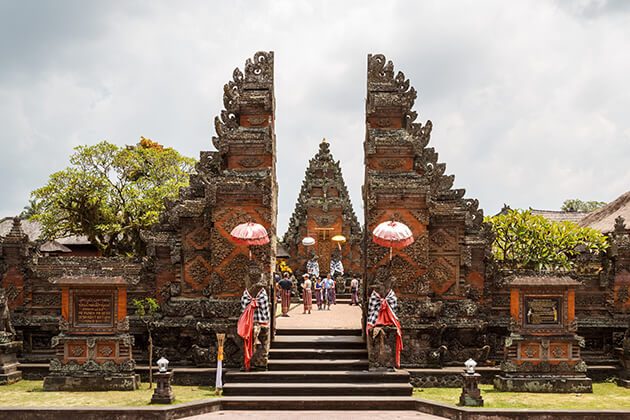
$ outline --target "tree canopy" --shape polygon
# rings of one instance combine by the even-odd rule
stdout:
[[[606,205],[608,203],[599,201],[583,201],[579,199],[568,199],[563,202],[563,204],[560,210],[568,212],[591,212],[600,208]]]
[[[146,229],[158,221],[159,215],[164,209],[164,200],[177,198],[180,187],[187,186],[195,163],[194,159],[184,157],[172,148],[167,148],[142,136],[140,142],[132,146],[120,147],[105,141],[89,146],[78,146],[70,159],[71,166],[53,174],[45,186],[32,192],[31,208],[36,211],[30,217],[42,223],[44,237],[49,239],[75,235],[84,235],[106,255],[119,254],[143,254],[144,248],[140,235],[141,230]]]
[[[574,269],[576,257],[583,252],[600,253],[608,247],[606,237],[598,231],[590,228],[580,226],[572,222],[553,222],[539,215],[533,215],[531,211],[514,210],[510,209],[506,213],[485,218],[492,226],[495,236],[492,248],[494,258],[507,268],[518,269],[531,269],[539,271],[562,270]]]

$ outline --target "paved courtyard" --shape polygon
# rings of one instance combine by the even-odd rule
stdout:
[[[341,328],[354,329],[361,328],[361,307],[357,306],[351,306],[347,303],[339,303],[331,306],[331,310],[318,310],[314,302],[311,314],[303,314],[303,303],[292,303],[289,312],[289,317],[277,317],[277,328]]]
[[[292,419],[308,420],[323,419],[385,419],[392,420],[399,419],[404,420],[408,419],[427,420],[440,420],[444,417],[440,417],[413,411],[220,411],[222,412],[211,413],[185,418],[188,420],[199,420],[224,418],[235,419],[267,419],[271,420]]]

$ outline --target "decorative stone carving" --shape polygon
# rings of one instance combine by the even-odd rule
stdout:
[[[575,320],[575,289],[580,283],[568,277],[552,276],[517,276],[510,283],[510,315],[513,321],[511,326],[512,334],[505,342],[504,361],[501,366],[502,372],[494,378],[494,387],[500,391],[535,392],[561,392],[565,393],[584,392],[592,392],[591,379],[585,376],[586,366],[580,355],[580,349],[583,345],[583,339],[575,334],[575,329],[572,324]]]
[[[132,357],[132,347],[134,339],[129,333],[129,323],[127,319],[127,282],[119,277],[81,277],[56,279],[53,284],[62,288],[62,322],[61,333],[53,338],[52,345],[56,350],[56,357],[51,360],[49,374],[44,380],[44,391],[86,391],[131,390],[137,389],[139,385],[139,376],[134,373],[135,363]]]
[[[0,289],[0,385],[12,384],[22,379],[22,373],[18,369],[19,364],[16,355],[22,348],[22,342],[14,340],[16,333],[12,324],[8,304],[8,299],[5,294],[4,289]]]
[[[11,317],[8,305],[8,299],[5,293],[4,289],[0,289],[0,343],[7,342],[11,341],[15,336],[16,333],[11,321]]]
[[[331,241],[332,236],[341,234],[346,237],[346,242],[342,247],[342,260],[347,276],[358,276],[362,273],[361,260],[361,247],[362,233],[360,225],[353,209],[349,194],[341,172],[339,161],[335,161],[330,151],[330,145],[325,139],[320,143],[318,152],[309,162],[295,208],[290,220],[289,227],[283,238],[283,243],[291,257],[291,264],[298,273],[306,271],[306,262],[311,256],[310,251],[318,256],[322,276],[328,273],[332,253],[338,249]],[[315,245],[307,248],[303,246],[301,240],[307,236],[316,237]]]
[[[423,124],[415,122],[418,114],[412,109],[417,95],[415,90],[402,72],[395,73],[393,64],[382,55],[368,55],[368,81],[367,85],[365,158],[366,168],[363,191],[366,228],[369,233],[379,223],[391,219],[400,220],[411,228],[416,242],[405,249],[396,250],[390,263],[387,250],[369,241],[366,243],[365,270],[368,275],[384,265],[389,265],[397,280],[396,291],[400,298],[401,318],[404,331],[419,331],[406,339],[402,357],[403,365],[432,367],[448,359],[448,344],[440,341],[428,343],[421,338],[437,317],[447,317],[451,334],[457,336],[458,328],[467,328],[478,321],[485,280],[485,258],[489,251],[489,241],[483,227],[483,212],[479,209],[477,200],[463,198],[465,190],[451,188],[455,177],[445,174],[446,166],[438,161],[438,154],[428,146],[432,129],[430,120]],[[458,358],[466,352],[478,353],[479,345],[469,347],[452,356]],[[374,284],[368,283],[368,290]]]
[[[217,152],[201,152],[196,172],[190,179],[190,186],[181,191],[179,199],[169,204],[158,225],[151,232],[149,242],[149,258],[154,261],[151,275],[169,277],[170,288],[176,287],[176,293],[169,293],[162,306],[165,317],[159,325],[176,329],[167,334],[177,336],[180,331],[192,341],[186,354],[198,364],[209,357],[203,355],[209,341],[218,332],[227,332],[224,366],[238,365],[242,359],[234,329],[240,312],[238,299],[244,288],[248,271],[250,249],[253,261],[266,273],[270,274],[275,267],[277,188],[275,175],[274,88],[273,70],[274,58],[273,52],[258,52],[246,62],[243,70],[235,69],[231,80],[224,87],[223,103],[224,109],[215,119],[216,136],[212,140]],[[268,230],[271,240],[268,245],[249,248],[232,243],[230,232],[237,225],[248,220],[260,223]],[[176,342],[164,342],[165,347],[172,347]],[[194,327],[197,322],[202,324],[201,330]],[[181,356],[175,352],[175,361]]]

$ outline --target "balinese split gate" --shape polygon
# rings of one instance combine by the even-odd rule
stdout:
[[[306,270],[306,262],[317,254],[321,274],[328,274],[331,259],[341,259],[347,278],[358,275],[362,280],[363,302],[360,328],[293,328],[274,328],[273,274],[278,243],[276,230],[277,200],[274,75],[274,53],[258,52],[234,73],[224,88],[224,109],[215,120],[216,136],[211,140],[217,151],[201,153],[197,169],[178,199],[168,203],[159,223],[146,236],[147,258],[141,259],[43,255],[16,219],[0,245],[0,276],[13,323],[23,346],[20,361],[44,369],[55,353],[50,346],[51,338],[58,335],[62,305],[58,279],[121,278],[126,282],[128,301],[149,296],[159,299],[161,313],[154,330],[155,354],[169,359],[173,366],[214,367],[217,361],[217,333],[226,334],[224,366],[228,368],[226,392],[231,395],[364,395],[375,408],[385,408],[378,395],[409,396],[413,385],[454,385],[453,373],[427,377],[420,369],[460,366],[470,357],[481,363],[503,359],[505,338],[510,335],[510,293],[507,284],[513,273],[499,269],[490,258],[491,233],[476,200],[465,197],[465,190],[453,188],[454,179],[430,143],[432,122],[419,123],[414,108],[417,93],[403,73],[382,55],[368,55],[367,70],[366,130],[363,144],[365,160],[363,199],[365,224],[362,230],[353,210],[338,161],[333,160],[334,143],[322,142],[310,163],[284,241],[298,275]],[[588,260],[581,271],[570,274],[581,283],[575,290],[575,314],[577,334],[584,337],[583,359],[590,366],[620,362],[615,349],[622,346],[630,298],[630,231],[620,219],[610,235],[611,251],[597,260]],[[270,303],[271,321],[256,328],[250,372],[238,372],[243,365],[243,341],[237,333],[237,322],[242,313],[241,300],[246,289],[255,297],[264,289]],[[406,371],[387,372],[395,365],[396,329],[390,326],[366,333],[368,299],[374,289],[383,297],[393,290],[397,300],[396,314],[401,324],[404,347],[400,356],[400,367],[414,369],[412,377]],[[390,219],[410,226],[415,242],[406,248],[392,251],[371,241],[371,232],[379,223]],[[252,247],[235,243],[229,234],[235,226],[250,221],[265,226],[271,242]],[[129,331],[135,338],[131,362],[147,362],[147,335],[144,323],[131,313]],[[315,239],[315,245],[303,246],[306,236]],[[333,235],[343,235],[345,242],[332,242]],[[358,151],[362,133],[356,133]]]

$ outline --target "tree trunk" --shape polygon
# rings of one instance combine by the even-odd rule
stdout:
[[[153,346],[152,335],[150,331],[149,332],[149,337],[148,341],[149,347],[148,352],[149,350],[149,389],[152,389],[152,380],[153,376],[152,374],[152,370],[153,364],[152,366],[153,358]]]

